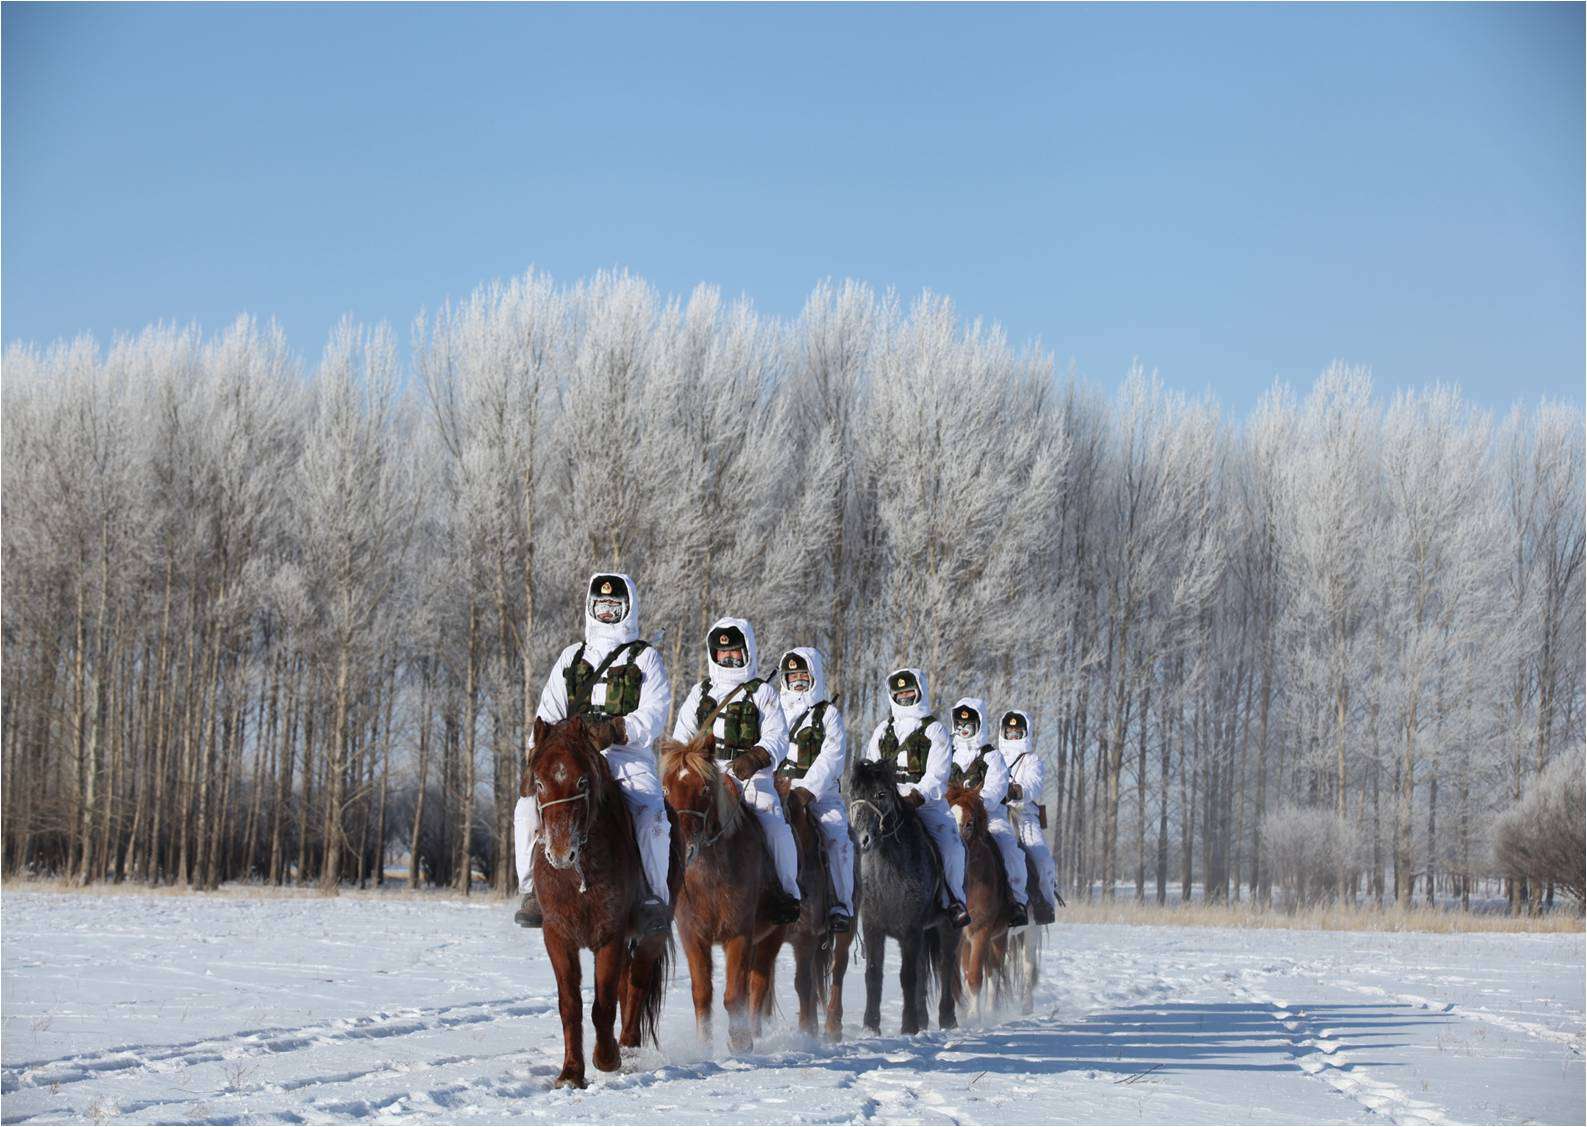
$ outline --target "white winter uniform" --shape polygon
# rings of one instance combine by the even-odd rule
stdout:
[[[768,683],[761,684],[751,697],[760,715],[760,737],[756,744],[769,754],[772,762],[743,783],[743,799],[756,815],[765,834],[783,890],[797,901],[800,897],[797,879],[797,849],[775,786],[775,772],[787,751],[787,728],[777,690]],[[709,695],[720,704],[729,692],[755,676],[757,649],[753,628],[745,619],[723,618],[714,623],[706,640],[707,648]],[[740,669],[718,666],[711,652],[711,636],[724,627],[735,627],[742,633],[746,644],[746,665]],[[672,738],[681,742],[692,740],[697,733],[696,719],[701,693],[701,684],[695,683],[679,708]],[[725,719],[719,714],[712,725],[719,740],[724,734]]]
[[[796,655],[808,665],[812,680],[811,688],[804,692],[792,692],[784,686],[780,695],[781,705],[789,726],[789,756],[794,754],[796,735],[809,725],[810,715],[818,704],[826,702],[821,718],[824,735],[819,752],[804,776],[794,781],[794,785],[807,790],[813,798],[812,809],[822,834],[835,898],[846,914],[853,916],[853,852],[846,809],[841,792],[841,781],[846,769],[846,730],[841,711],[828,701],[823,658],[815,648],[799,647],[784,654],[778,665],[785,668],[789,655]]]
[[[952,757],[948,732],[940,722],[933,719],[924,729],[931,746],[924,772],[919,782],[902,781],[897,785],[901,795],[917,789],[925,800],[919,808],[919,813],[942,858],[947,894],[962,904],[965,900],[964,886],[964,852],[957,825],[943,800],[951,773]],[[902,745],[930,715],[925,674],[919,669],[908,667],[889,673],[884,689],[891,713],[895,736]],[[892,700],[890,682],[898,673],[914,674],[921,695],[914,705],[902,706]],[[887,726],[885,720],[874,728],[867,745],[864,758],[872,760],[881,758],[880,742]],[[901,768],[907,768],[906,751],[900,746],[896,764]]]
[[[999,720],[999,749],[1009,769],[1010,780],[1022,787],[1022,797],[1011,804],[1018,816],[1018,837],[1021,844],[1036,861],[1040,884],[1037,891],[1052,904],[1056,904],[1057,880],[1055,860],[1043,836],[1035,806],[1041,800],[1045,784],[1044,765],[1034,746],[1033,730],[1029,716],[1021,710],[1009,710],[1025,719],[1025,738],[1011,741],[1003,736],[1003,720]]]
[[[1006,762],[999,750],[986,739],[990,717],[985,701],[979,698],[961,698],[953,707],[952,715],[955,729],[962,709],[968,708],[975,716],[976,734],[967,739],[955,733],[953,737],[953,764],[962,771],[969,771],[982,747],[987,747],[985,776],[980,789],[980,795],[988,817],[989,832],[1001,856],[1013,900],[1022,906],[1027,903],[1026,868],[1015,831],[1008,818],[1004,801],[1010,780]]]
[[[670,833],[652,742],[663,729],[671,697],[670,685],[659,651],[647,646],[635,660],[643,676],[637,708],[623,717],[628,743],[605,749],[604,753],[632,817],[645,875],[652,893],[665,903],[669,899],[668,876]],[[588,596],[585,602],[585,638],[583,659],[595,669],[615,647],[639,639],[638,589],[628,576],[613,572],[599,572],[591,579],[608,574],[621,578],[629,591],[628,615],[619,623],[603,624],[591,614]],[[532,797],[519,797],[514,811],[515,851],[521,892],[531,888],[533,848],[538,839],[539,807]],[[568,705],[565,672],[580,648],[576,643],[563,650],[549,673],[535,714],[549,724],[567,719]],[[606,679],[604,675],[592,688],[591,705],[598,708],[605,701]],[[618,656],[613,668],[626,664],[630,655]],[[532,730],[526,741],[526,753],[532,746]]]

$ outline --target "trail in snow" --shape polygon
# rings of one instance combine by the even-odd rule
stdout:
[[[897,1036],[896,952],[890,949],[883,1036],[869,1037],[851,1020],[840,1045],[808,1040],[787,1027],[795,1010],[789,965],[779,969],[780,1023],[747,1055],[695,1043],[685,970],[676,974],[664,1014],[662,1050],[644,1049],[581,1092],[549,1090],[562,1054],[554,984],[539,938],[511,926],[511,907],[497,900],[347,896],[335,900],[255,897],[238,890],[214,898],[9,892],[3,897],[3,1046],[0,1050],[0,1116],[6,1123],[93,1122],[257,1123],[340,1122],[881,1122],[894,1123],[1127,1122],[1583,1122],[1583,941],[1581,936],[1365,934],[1061,925],[1049,930],[1035,1014],[908,1038]],[[856,965],[844,991],[848,1015],[863,1012],[863,976]]]

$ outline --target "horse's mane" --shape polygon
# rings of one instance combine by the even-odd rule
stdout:
[[[987,811],[978,791],[958,783],[952,783],[944,796],[948,806],[962,808],[968,821],[966,837],[973,839],[989,835],[989,820]]]
[[[745,816],[745,809],[737,788],[724,780],[721,770],[711,753],[714,737],[710,728],[705,728],[688,742],[678,741],[665,736],[659,737],[656,742],[664,782],[688,772],[696,773],[713,791],[717,824],[723,833],[732,833]]]
[[[568,754],[575,762],[583,774],[591,778],[590,791],[595,809],[601,809],[618,793],[616,780],[606,759],[583,718],[574,716],[548,726],[536,741],[527,761],[528,770],[532,773],[541,756],[552,749]]]
[[[863,784],[880,783],[896,790],[896,768],[893,762],[885,758],[871,760],[862,758],[855,761],[851,773],[853,783],[857,785]]]

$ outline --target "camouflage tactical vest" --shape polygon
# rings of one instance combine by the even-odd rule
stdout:
[[[978,789],[984,784],[988,769],[986,756],[995,750],[991,744],[984,744],[978,749],[975,757],[966,769],[955,765],[952,772],[952,780],[972,789]]]
[[[893,720],[890,716],[879,742],[879,751],[884,758],[895,759],[901,747],[904,754],[904,762],[900,764],[904,781],[918,785],[925,772],[931,746],[927,730],[936,719],[928,714],[919,725],[901,744],[896,735]]]
[[[569,716],[586,715],[622,716],[632,713],[638,706],[644,676],[635,659],[649,646],[644,640],[635,640],[614,648],[597,669],[584,659],[585,644],[581,643],[578,650],[564,671]],[[591,704],[592,688],[603,679],[606,687],[604,704],[597,708]],[[615,665],[616,657],[626,652],[628,661],[621,665]]]
[[[764,682],[757,677],[748,682],[721,711],[720,716],[723,722],[723,735],[716,739],[714,753],[716,759],[732,759],[756,746],[761,736],[760,713],[752,698]],[[709,695],[710,683],[708,677],[699,682],[700,695],[695,717],[696,727],[700,726],[717,706],[717,701]]]
[[[829,702],[821,701],[796,719],[791,726],[790,752],[779,766],[778,773],[796,780],[801,779],[806,775],[819,755],[825,739],[824,714]],[[807,716],[811,723],[800,727]]]

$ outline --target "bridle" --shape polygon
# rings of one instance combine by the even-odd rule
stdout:
[[[579,892],[584,893],[588,890],[582,862],[588,840],[590,827],[593,820],[594,807],[589,801],[591,793],[587,774],[580,777],[584,787],[574,795],[549,801],[536,800],[542,817],[547,809],[555,806],[582,801],[586,803],[585,814],[575,835],[573,866],[579,878]],[[548,863],[555,867],[547,850],[546,835],[541,835],[540,845]]]
[[[886,814],[874,803],[867,799],[859,798],[851,802],[849,810],[851,824],[854,820],[854,810],[862,807],[870,810],[877,817],[877,831],[878,837],[883,839],[895,836],[902,830],[903,821],[902,817],[895,819],[895,824],[891,830],[886,829],[888,819]]]
[[[686,851],[684,862],[685,869],[691,865],[702,850],[713,847],[723,837],[728,827],[719,820],[716,831],[712,833],[707,833],[710,823],[711,811],[704,812],[682,807],[674,807],[675,812],[681,816],[686,815],[700,819],[700,826],[697,834],[691,838]],[[717,804],[713,796],[711,810],[715,809]],[[721,787],[722,783],[719,778],[714,785]]]

